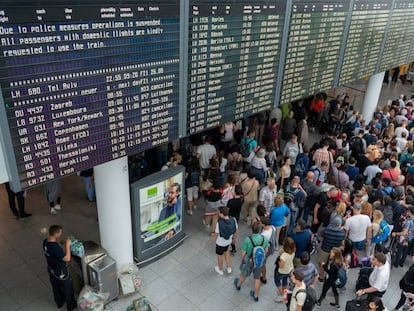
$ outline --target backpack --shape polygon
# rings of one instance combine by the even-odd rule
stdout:
[[[305,154],[299,154],[296,160],[294,168],[294,174],[295,176],[299,176],[301,178],[304,176],[305,172],[305,166],[304,162]]]
[[[289,190],[292,188],[289,186],[288,185],[287,189],[284,194],[284,200],[285,204],[289,207],[290,210],[295,211],[296,211],[297,207],[295,200],[295,198],[296,194],[300,191],[298,187],[294,190]]]
[[[232,154],[231,153],[232,159],[228,165],[228,169],[232,171],[242,171],[243,165],[243,159],[241,158],[238,159]]]
[[[318,235],[315,233],[311,232],[311,235],[310,240],[307,245],[306,250],[310,255],[316,254],[318,252],[318,248],[319,240]]]
[[[306,293],[306,298],[304,303],[302,307],[302,311],[312,311],[314,308],[316,304],[317,299],[316,297],[316,293],[315,289],[311,287],[307,287],[305,291],[305,289],[302,289],[298,290],[295,296],[295,300],[296,298],[296,296],[300,293]]]
[[[338,271],[337,278],[335,282],[336,287],[338,288],[342,288],[346,285],[347,279],[347,275],[346,270],[343,264],[339,269]]]
[[[275,246],[276,244],[275,233],[275,229],[272,225],[272,232],[271,237],[269,241],[268,248],[267,256],[275,254],[274,253]]]
[[[244,158],[248,158],[249,157],[251,152],[250,151],[249,146],[253,141],[254,140],[250,138],[250,139],[247,143],[247,139],[242,140],[241,144],[240,145],[240,153]]]
[[[265,259],[265,255],[266,257],[265,251],[263,247],[265,240],[264,236],[263,238],[262,236],[262,241],[260,245],[255,245],[253,240],[251,236],[249,236],[249,238],[251,242],[253,247],[252,256],[253,263],[255,268],[260,268],[263,266]]]
[[[221,219],[218,220],[219,229],[219,233],[222,238],[226,240],[228,240],[236,231],[236,222],[235,218],[231,217],[227,220]]]
[[[199,185],[200,175],[200,174],[197,170],[193,170],[190,172],[189,179],[190,183],[192,186],[197,185]]]

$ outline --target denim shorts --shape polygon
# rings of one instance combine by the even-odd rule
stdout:
[[[357,242],[353,242],[353,247],[358,250],[361,251],[365,249],[365,240],[364,240]]]
[[[278,272],[275,277],[275,283],[277,287],[284,286],[282,287],[286,287],[287,286],[290,274],[282,274]]]

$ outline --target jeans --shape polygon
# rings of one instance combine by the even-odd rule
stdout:
[[[93,177],[83,177],[83,179],[88,200],[92,202],[93,201],[95,200],[95,188],[94,184]]]

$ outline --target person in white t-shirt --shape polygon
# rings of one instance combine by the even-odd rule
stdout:
[[[344,227],[346,234],[353,243],[354,248],[358,251],[363,251],[368,241],[370,241],[372,234],[372,225],[369,216],[361,214],[361,204],[355,202],[352,208],[353,216],[349,218],[345,221]]]
[[[204,144],[198,146],[196,153],[197,158],[199,159],[200,167],[204,170],[209,168],[210,166],[210,161],[212,158],[217,156],[217,152],[215,146],[211,144],[211,138],[207,136],[204,141]]]
[[[301,311],[306,299],[306,285],[303,281],[304,277],[303,272],[296,269],[292,271],[291,276],[290,274],[291,282],[296,285],[291,293],[292,294],[289,307],[289,311]],[[287,295],[289,292],[287,289],[286,291]]]

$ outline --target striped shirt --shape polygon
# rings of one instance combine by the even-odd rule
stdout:
[[[344,230],[340,229],[341,228],[335,229],[329,226],[323,231],[322,236],[323,240],[322,241],[321,249],[325,252],[330,252],[333,247],[337,247],[341,246],[342,242],[345,238],[345,234]]]
[[[306,285],[306,287],[310,287],[315,277],[319,275],[318,269],[316,267],[312,262],[310,262],[305,266],[298,266],[296,269],[302,272],[304,277],[303,280],[303,281]]]

